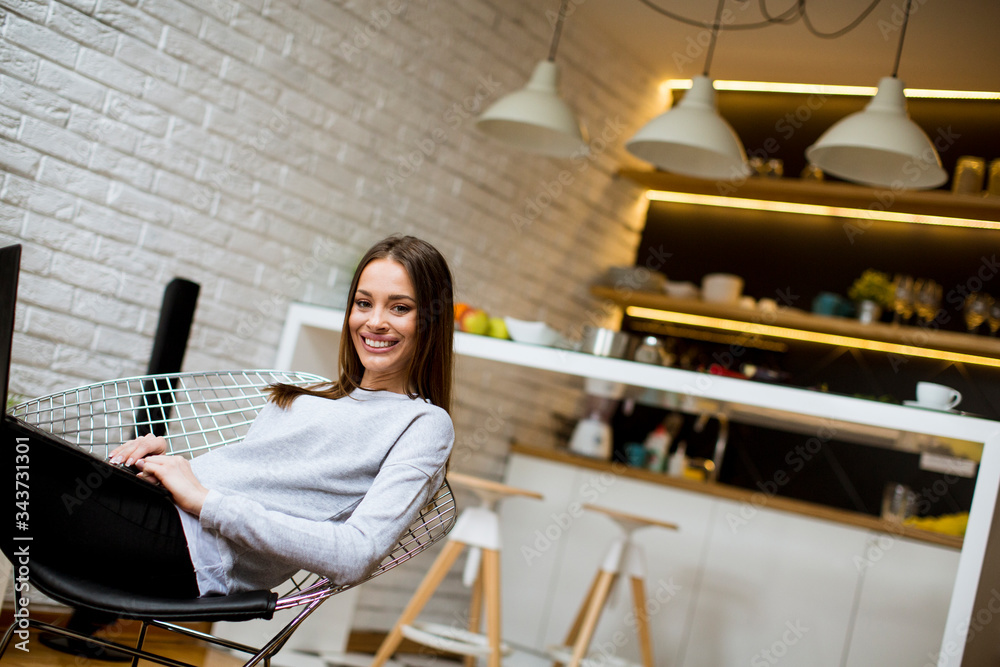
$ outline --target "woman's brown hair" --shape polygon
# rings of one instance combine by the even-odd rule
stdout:
[[[286,408],[299,396],[304,394],[333,399],[345,397],[360,386],[364,371],[349,329],[349,320],[361,274],[370,262],[377,259],[391,259],[404,267],[414,288],[417,305],[417,324],[415,352],[407,370],[407,384],[412,397],[422,398],[446,410],[450,410],[453,355],[454,313],[452,276],[446,261],[436,248],[423,240],[410,236],[395,236],[384,239],[370,248],[359,262],[351,283],[339,348],[339,379],[330,383],[305,387],[277,384],[270,388],[270,399],[280,407]]]

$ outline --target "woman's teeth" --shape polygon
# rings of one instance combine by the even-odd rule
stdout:
[[[367,345],[374,348],[382,348],[389,347],[395,344],[398,341],[378,341],[365,338],[364,340]]]

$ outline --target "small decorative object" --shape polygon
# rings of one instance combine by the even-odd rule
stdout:
[[[986,191],[986,195],[992,197],[996,197],[1000,196],[1000,158],[995,158],[990,163],[988,173]]]
[[[886,273],[870,269],[865,271],[851,286],[848,291],[848,297],[857,304],[858,320],[863,323],[870,323],[876,321],[880,318],[883,307],[891,307],[893,301],[892,282]]]
[[[952,193],[959,194],[980,195],[984,184],[986,165],[984,158],[973,156],[960,156],[956,164],[952,184]]]

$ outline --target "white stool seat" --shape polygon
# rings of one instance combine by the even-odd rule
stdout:
[[[490,655],[492,649],[486,635],[442,624],[417,622],[402,626],[403,636],[410,640],[432,648],[460,655],[479,657]],[[511,653],[508,645],[501,643],[500,650],[502,656]]]

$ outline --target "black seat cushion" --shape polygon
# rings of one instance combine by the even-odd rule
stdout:
[[[93,582],[63,575],[42,563],[31,561],[30,582],[41,592],[57,601],[78,609],[108,613],[127,619],[173,621],[240,621],[260,618],[271,619],[279,595],[267,590],[254,591],[224,596],[215,596],[187,599],[158,598],[134,594]]]

